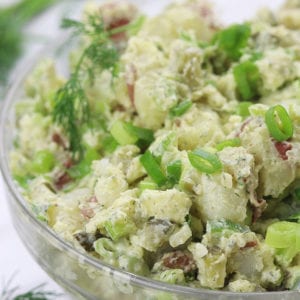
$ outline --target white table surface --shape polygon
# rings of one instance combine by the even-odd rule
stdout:
[[[30,256],[22,244],[14,230],[9,214],[4,192],[4,188],[0,173],[0,210],[1,214],[0,223],[0,234],[1,238],[0,247],[0,294],[1,296],[2,285],[3,281],[7,280],[14,274],[16,274],[12,284],[20,287],[20,292],[24,292],[42,283],[47,283],[46,289],[60,293],[64,292],[47,275]],[[30,56],[34,56],[45,44],[48,41],[54,39],[57,34],[59,21],[66,10],[65,3],[48,11],[46,17],[43,15],[30,24],[26,30],[30,35],[29,42],[25,56],[20,63]],[[219,6],[219,11],[223,13],[223,19],[227,22],[232,21],[239,22],[253,15],[254,8],[266,5],[273,7],[277,7],[283,0],[215,0]],[[0,0],[0,4],[10,3],[14,0]],[[64,295],[59,298],[65,300],[70,299],[68,295]],[[155,6],[155,2],[160,0],[152,1]],[[149,7],[149,1],[147,3]]]

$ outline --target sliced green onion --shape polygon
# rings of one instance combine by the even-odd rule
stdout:
[[[110,133],[109,135],[108,135],[103,139],[102,146],[104,151],[108,153],[113,153],[115,151],[119,144],[118,143]]]
[[[134,144],[138,141],[138,137],[128,130],[128,127],[127,127],[125,122],[121,121],[117,120],[119,121],[115,121],[112,126],[110,132],[114,139],[122,146],[130,144]]]
[[[83,159],[76,165],[72,167],[67,171],[71,178],[76,179],[80,179],[90,173],[92,161],[99,159],[100,156],[97,150],[93,148],[87,148],[83,156]]]
[[[253,62],[249,61],[246,61],[238,65],[233,68],[233,73],[237,87],[237,91],[241,96],[242,100],[246,101],[251,100],[259,94],[258,89],[259,82],[261,78],[260,73],[258,68]]]
[[[181,116],[185,113],[191,108],[192,104],[193,104],[191,100],[186,100],[173,107],[170,111],[170,115],[173,117],[177,117]]]
[[[244,101],[238,104],[237,110],[237,114],[244,118],[250,116],[249,107],[253,104],[252,102]]]
[[[137,137],[139,139],[144,140],[150,143],[154,141],[154,133],[152,130],[145,128],[138,127],[133,125],[129,123],[126,123],[126,126],[127,130]]]
[[[297,236],[299,236],[300,228],[300,224],[295,223],[291,222],[284,221],[280,222],[277,222],[272,224],[268,227],[265,239],[265,242],[270,246],[276,248],[282,248],[295,247],[296,245],[297,240]]]
[[[247,226],[232,222],[233,221],[227,220],[222,219],[220,220],[212,220],[207,222],[207,232],[210,233],[220,233],[224,231],[225,230],[236,232],[241,232],[241,233],[245,232],[249,232],[249,227]]]
[[[227,147],[239,147],[241,144],[241,140],[238,138],[234,138],[232,139],[226,140],[217,144],[215,148],[219,151],[220,151]]]
[[[207,152],[201,149],[199,149],[192,152],[188,152],[188,157],[191,164],[191,165],[199,171],[204,173],[211,174],[218,172],[222,170],[222,164],[219,159],[218,156],[212,153]]]
[[[268,110],[265,115],[265,121],[271,136],[278,141],[283,141],[287,140],[293,136],[293,130],[294,130],[292,121],[288,113],[285,108],[281,105],[277,105],[268,109]]]
[[[121,121],[116,121],[112,126],[110,132],[114,139],[121,145],[136,144],[142,148],[147,148],[154,140],[154,133],[152,130],[135,126],[133,124]]]
[[[217,44],[219,48],[225,52],[229,58],[236,61],[241,57],[243,48],[246,48],[251,32],[251,27],[247,24],[235,24],[217,33],[213,40],[214,44]]]
[[[169,181],[173,184],[177,184],[179,181],[181,176],[182,170],[182,164],[180,160],[176,160],[167,165],[167,176]]]
[[[115,241],[122,237],[126,236],[130,233],[132,233],[136,231],[136,227],[134,223],[125,216],[123,217],[111,220],[106,221],[104,224],[105,229],[112,240]]]
[[[163,173],[160,166],[157,162],[155,158],[149,150],[148,150],[140,157],[140,161],[143,166],[147,172],[154,182],[160,186],[166,183],[167,179],[165,175]]]
[[[29,169],[35,173],[42,174],[49,172],[52,170],[55,164],[55,158],[53,153],[48,150],[41,150],[36,153],[31,164],[30,163]]]

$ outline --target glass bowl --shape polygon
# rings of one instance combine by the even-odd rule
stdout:
[[[28,62],[23,66],[22,71],[9,88],[2,106],[0,118],[0,165],[6,187],[7,197],[13,222],[17,232],[27,249],[43,269],[59,284],[77,299],[90,299],[155,300],[187,299],[218,300],[238,300],[242,299],[257,300],[300,300],[300,293],[296,291],[249,293],[236,293],[203,289],[172,285],[135,275],[113,267],[81,252],[67,243],[33,215],[12,177],[9,167],[9,153],[13,146],[14,132],[15,128],[14,109],[14,104],[22,98],[24,82],[27,76],[41,58],[46,56],[54,57],[61,65],[66,59],[66,55],[61,51],[57,51],[66,41],[66,36],[61,36],[56,40],[61,41],[45,52],[44,50],[35,61]],[[152,1],[144,1],[138,5],[145,7]],[[162,2],[166,3],[169,1],[163,1],[158,5],[162,6]]]

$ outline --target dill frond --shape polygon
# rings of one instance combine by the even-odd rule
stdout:
[[[53,120],[63,127],[69,140],[70,150],[76,158],[82,156],[83,147],[81,143],[81,129],[83,125],[89,124],[91,114],[88,101],[82,83],[87,77],[92,85],[97,71],[111,70],[113,75],[116,76],[117,64],[119,60],[119,52],[115,45],[110,39],[113,34],[115,34],[115,30],[109,30],[105,28],[100,16],[90,15],[86,24],[81,22],[69,19],[65,19],[62,24],[64,28],[72,28],[75,35],[83,35],[87,37],[89,41],[88,45],[83,51],[69,79],[62,88],[57,91],[54,101]],[[133,24],[125,25],[118,28],[118,32],[125,32],[132,26],[136,27],[135,21]]]

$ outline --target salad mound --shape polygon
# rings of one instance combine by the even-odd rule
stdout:
[[[63,25],[81,37],[70,57],[70,75],[64,78],[57,73],[54,61],[46,60],[39,64],[26,81],[24,98],[15,107],[17,129],[14,148],[10,158],[11,170],[34,214],[74,247],[123,270],[172,284],[237,292],[280,291],[299,287],[300,277],[300,118],[300,1],[287,1],[277,13],[263,8],[252,21],[221,27],[208,1],[187,0],[169,5],[160,15],[152,18],[144,17],[133,4],[119,1],[87,6],[80,21],[65,19]]]

